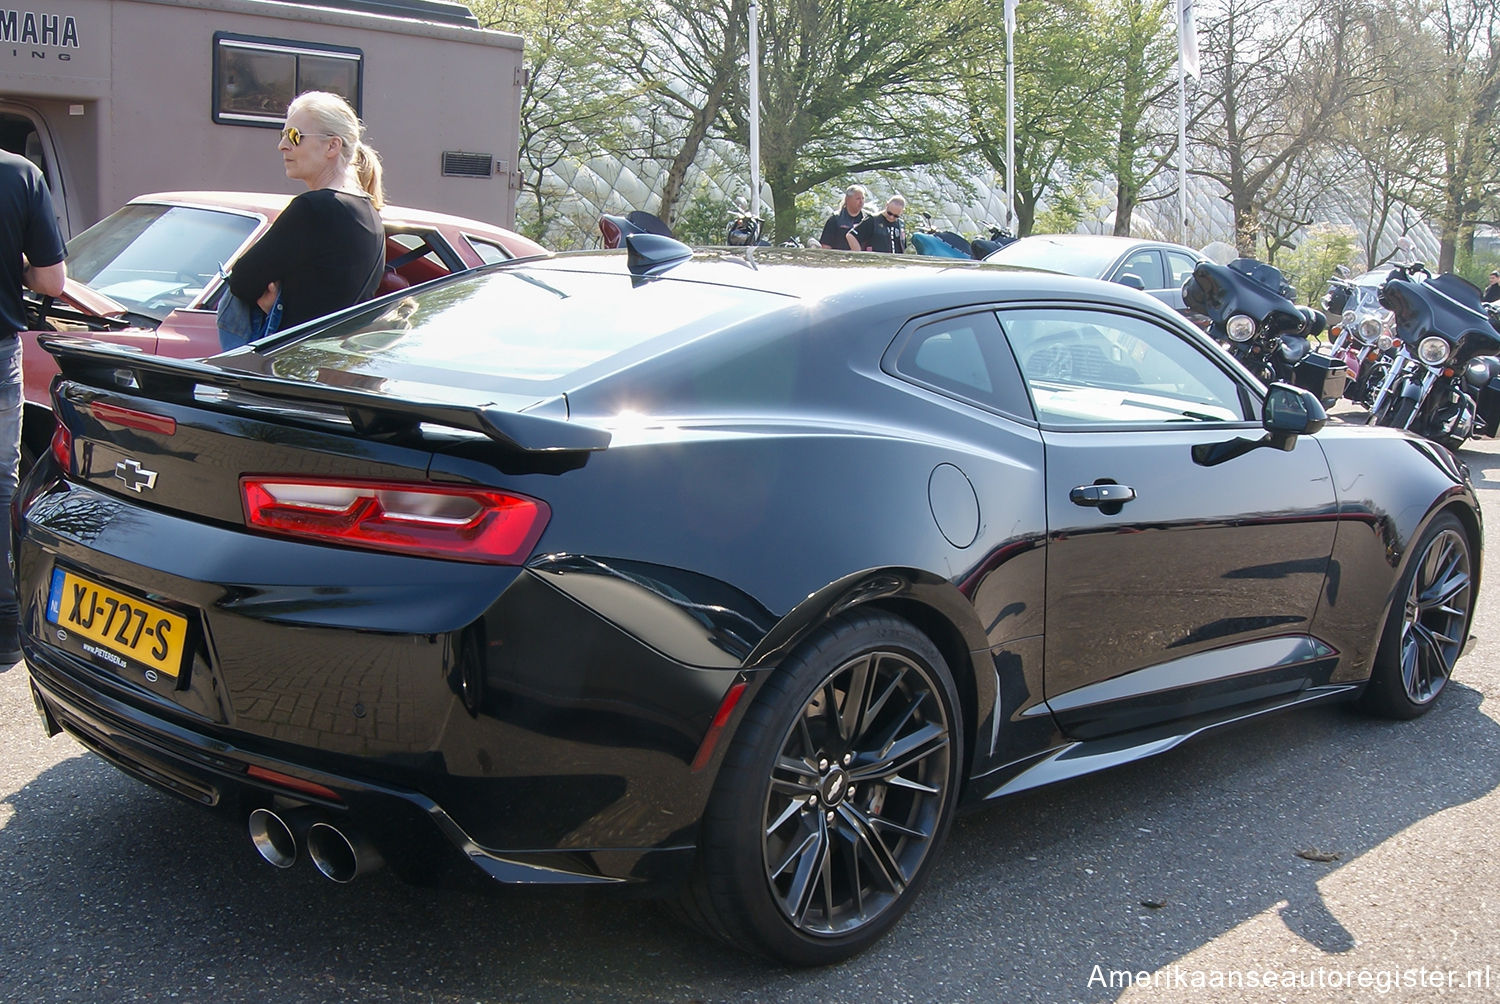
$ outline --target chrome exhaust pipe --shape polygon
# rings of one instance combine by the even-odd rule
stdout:
[[[379,869],[384,862],[377,850],[362,834],[349,834],[326,822],[317,822],[312,825],[307,834],[307,849],[317,870],[330,880],[342,884],[352,882],[356,877]]]
[[[270,809],[258,807],[249,814],[248,831],[254,847],[263,859],[277,868],[290,868],[297,860],[299,831],[306,828],[306,822],[298,817],[299,810],[287,813],[285,817]]]

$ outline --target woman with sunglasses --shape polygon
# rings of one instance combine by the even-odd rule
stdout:
[[[303,182],[309,190],[293,198],[265,234],[236,260],[228,281],[233,294],[271,315],[267,331],[283,329],[366,300],[375,293],[385,266],[385,237],[379,210],[384,202],[380,159],[375,150],[362,141],[363,127],[348,102],[333,93],[310,91],[291,101],[278,145],[288,178]]]

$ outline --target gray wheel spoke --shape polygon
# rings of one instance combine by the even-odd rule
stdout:
[[[827,833],[820,816],[817,828],[798,856],[796,871],[784,907],[792,918],[799,924],[803,923],[817,893],[827,885],[828,849]]]
[[[873,663],[876,656],[872,656],[849,668],[849,678],[838,720],[840,738],[847,743],[857,735],[863,726],[869,696],[868,691],[874,681]]]
[[[769,836],[775,833],[788,821],[799,812],[807,808],[805,800],[791,800],[777,817],[767,824],[764,835]]]
[[[891,741],[881,752],[879,759],[869,761],[859,757],[850,773],[852,781],[858,782],[891,778],[916,763],[947,748],[949,744],[948,732],[934,724],[929,724],[901,739]]]
[[[854,805],[841,806],[839,815],[848,825],[855,855],[868,859],[887,891],[898,895],[905,888],[907,879],[896,856],[864,815]]]
[[[890,749],[906,729],[908,724],[919,712],[923,704],[929,697],[927,690],[923,689],[911,695],[905,708],[878,734],[871,734],[869,743],[862,742],[860,745],[866,750],[875,750],[874,756],[878,759],[886,759],[890,754]]]
[[[863,738],[866,732],[878,718],[880,714],[893,695],[897,694],[907,674],[904,665],[882,690],[879,696],[869,701],[863,715],[859,729],[852,738],[857,739]]]

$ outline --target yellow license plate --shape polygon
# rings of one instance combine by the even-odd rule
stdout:
[[[182,664],[187,632],[186,618],[63,569],[54,568],[47,610],[47,621],[86,640],[82,646],[88,651],[90,641],[108,651],[94,654],[119,665],[118,657],[122,656],[176,678]]]

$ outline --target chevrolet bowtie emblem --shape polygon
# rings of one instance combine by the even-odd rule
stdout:
[[[123,482],[127,488],[137,493],[145,489],[154,488],[157,476],[157,472],[144,469],[137,461],[131,459],[117,463],[114,470],[114,476]]]

